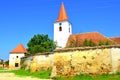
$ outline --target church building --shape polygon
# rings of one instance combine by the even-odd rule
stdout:
[[[100,41],[106,41],[114,43],[118,45],[120,45],[120,37],[116,37],[108,38],[98,32],[91,32],[76,34],[72,34],[72,25],[68,18],[65,8],[63,3],[62,3],[58,17],[58,18],[54,23],[54,41],[58,43],[57,44],[58,48],[62,48],[69,47],[72,41],[73,42],[74,42],[77,47],[80,47],[86,39],[91,40],[97,44],[98,46],[99,42]]]

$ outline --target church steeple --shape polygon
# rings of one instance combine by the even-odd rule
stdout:
[[[63,3],[62,3],[59,14],[58,19],[55,21],[59,22],[68,20],[68,17]]]
[[[58,18],[54,23],[54,41],[57,42],[57,46],[60,48],[64,48],[66,45],[67,41],[69,37],[72,33],[72,24],[68,21],[68,17],[66,13],[66,11],[64,7],[64,4],[62,3],[58,17]]]

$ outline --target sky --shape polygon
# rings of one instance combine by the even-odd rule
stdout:
[[[72,33],[75,34],[87,32],[92,32],[96,31],[99,32],[107,37],[119,37],[120,35],[120,0],[0,0],[0,58],[4,60],[8,60],[10,51],[14,49],[17,45],[21,43],[27,48],[27,44],[30,39],[36,34],[48,34],[51,39],[53,39],[53,24],[57,19],[59,12],[61,4],[63,1],[69,20],[72,24]]]

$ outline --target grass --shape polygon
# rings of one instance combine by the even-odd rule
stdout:
[[[83,74],[75,76],[71,77],[55,77],[52,79],[57,80],[120,80],[120,73],[116,73],[118,74],[105,74],[92,76],[88,75],[81,75]]]
[[[27,76],[29,76],[42,79],[48,79],[50,75],[51,71],[49,70],[46,71],[44,70],[38,72],[30,73],[30,70],[12,70],[14,71],[10,71],[12,72],[19,76],[24,76],[22,77]]]
[[[1,67],[0,66],[0,70],[7,70],[5,68]]]
[[[4,70],[4,68],[0,67],[0,70]]]
[[[82,74],[70,77],[54,77],[53,80],[120,80],[120,72],[119,72],[115,74],[109,74],[95,75],[94,76],[88,75],[84,75]],[[30,70],[13,70],[11,71],[7,71],[10,72],[17,74],[16,75],[24,77],[27,76],[29,76],[41,79],[49,79],[50,77],[50,75],[51,71],[49,70],[46,71],[44,70],[38,72],[30,73]],[[0,69],[2,69],[1,67]]]

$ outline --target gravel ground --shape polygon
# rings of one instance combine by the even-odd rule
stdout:
[[[52,80],[50,79],[41,79],[29,77],[21,77],[17,76],[13,73],[0,73],[0,80]]]

